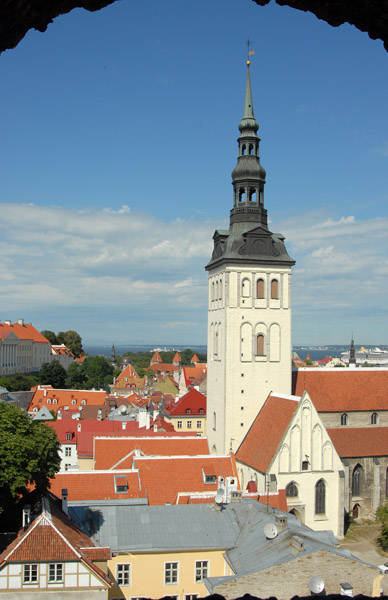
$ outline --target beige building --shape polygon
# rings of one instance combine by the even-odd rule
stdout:
[[[19,373],[26,374],[34,372],[38,372],[43,364],[51,362],[51,346],[49,341],[40,334],[32,324],[25,324],[23,319],[19,319],[17,323],[11,323],[11,321],[6,321],[0,324],[0,376],[10,376]]]
[[[268,228],[267,212],[264,206],[265,171],[259,160],[259,138],[257,134],[258,126],[254,116],[249,71],[248,72],[243,119],[239,125],[241,134],[238,140],[238,162],[232,174],[234,197],[229,230],[217,230],[213,236],[214,246],[212,257],[206,268],[209,275],[208,318],[208,382],[207,386],[208,408],[208,420],[207,433],[212,453],[237,449],[268,395],[273,390],[285,394],[291,393],[291,267],[295,264],[286,252],[283,235],[272,233]]]
[[[288,508],[299,520],[315,530],[332,530],[338,538],[342,538],[344,534],[345,480],[342,462],[336,451],[334,444],[327,432],[308,394],[304,393],[302,398],[277,394],[270,395],[258,415],[236,454],[241,485],[244,490],[249,480],[255,480],[260,494],[285,488]]]

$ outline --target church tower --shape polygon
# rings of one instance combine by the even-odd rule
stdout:
[[[207,433],[212,454],[236,451],[268,395],[272,391],[285,394],[291,394],[291,268],[295,263],[286,252],[283,235],[268,230],[267,211],[264,206],[264,189],[266,173],[260,162],[259,149],[258,125],[254,115],[248,59],[248,68],[243,117],[239,125],[240,135],[238,139],[238,162],[232,173],[233,195],[233,207],[230,213],[230,226],[228,230],[215,230],[213,255],[206,268],[208,272],[208,347],[207,406]]]

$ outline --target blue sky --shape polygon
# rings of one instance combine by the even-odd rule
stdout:
[[[213,229],[226,227],[232,202],[231,172],[236,164],[238,127],[242,114],[246,74],[246,39],[250,37],[254,51],[251,74],[255,115],[260,125],[261,161],[267,172],[265,199],[272,230],[284,233],[289,254],[297,261],[293,279],[293,344],[348,343],[353,329],[357,344],[388,343],[387,295],[388,289],[388,55],[381,44],[348,24],[335,29],[312,15],[272,4],[260,8],[250,0],[200,0],[190,5],[179,0],[139,2],[123,0],[95,13],[78,9],[55,20],[44,33],[30,31],[17,48],[0,55],[1,86],[0,209],[0,320],[23,318],[40,329],[78,330],[86,343],[206,343],[207,275],[203,268],[211,255]]]

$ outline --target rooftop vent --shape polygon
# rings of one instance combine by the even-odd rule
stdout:
[[[340,583],[340,585],[341,595],[346,596],[353,597],[353,587],[351,584],[344,582],[345,583]]]
[[[296,535],[292,537],[292,554],[298,554],[304,551],[304,542],[302,538]]]
[[[279,533],[284,530],[287,529],[288,525],[288,518],[286,515],[282,514],[277,514],[275,517],[275,522]]]

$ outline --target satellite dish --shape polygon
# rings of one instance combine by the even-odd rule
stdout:
[[[321,593],[324,589],[324,582],[321,576],[312,576],[309,582],[310,591],[314,594],[321,594]]]
[[[221,488],[220,487],[217,491],[215,498],[215,503],[219,505],[223,503],[224,494],[224,490]]]
[[[267,539],[274,539],[278,534],[278,529],[275,524],[271,523],[268,523],[264,528],[264,532]]]

